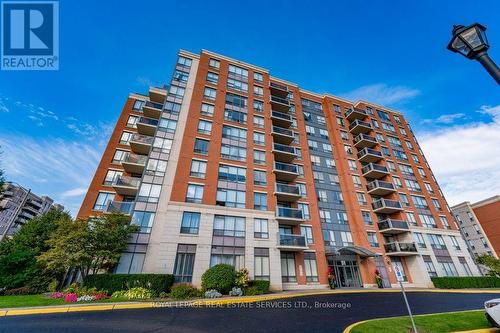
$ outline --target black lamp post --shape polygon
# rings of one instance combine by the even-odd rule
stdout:
[[[487,28],[480,24],[476,23],[467,27],[460,25],[454,25],[452,32],[453,36],[447,48],[452,51],[459,53],[470,59],[479,61],[495,80],[500,85],[500,69],[488,55],[487,51],[489,47],[485,31]]]

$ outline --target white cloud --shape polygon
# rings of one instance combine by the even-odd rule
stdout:
[[[421,123],[428,124],[451,124],[455,122],[456,120],[466,118],[466,115],[463,113],[456,113],[454,114],[446,114],[442,115],[435,119],[424,119]]]
[[[500,193],[500,104],[494,107],[482,106],[480,112],[490,117],[489,122],[478,122],[469,124],[452,126],[433,132],[426,132],[417,134],[421,146],[435,175],[439,182],[450,205],[454,205],[464,201],[475,202]]]
[[[414,98],[420,94],[419,90],[403,86],[389,86],[382,83],[363,86],[341,95],[350,100],[356,101],[357,100],[365,100],[384,105],[390,105],[401,104]]]
[[[39,139],[23,136],[13,136],[0,137],[0,145],[2,149],[2,166],[5,170],[7,179],[21,184],[33,190],[37,195],[47,195],[51,197],[57,202],[62,204],[75,216],[101,157],[102,147],[97,145],[59,139]]]

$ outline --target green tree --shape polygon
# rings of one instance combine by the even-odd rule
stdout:
[[[38,263],[36,259],[40,254],[49,249],[46,242],[62,221],[71,220],[69,214],[61,211],[51,211],[43,215],[36,217],[24,224],[18,232],[10,239],[4,239],[0,244],[0,288],[4,287],[9,289],[18,287],[27,286],[35,290],[44,291],[51,279],[56,278],[60,272],[50,272],[45,270],[43,266]]]
[[[488,275],[493,276],[500,277],[500,260],[498,259],[493,256],[486,254],[481,254],[483,255],[479,255],[476,259],[476,262],[480,265],[484,266],[489,270]]]
[[[47,242],[50,248],[49,250],[38,257],[38,261],[48,269],[53,271],[59,269],[67,270],[72,267],[78,268],[84,278],[89,274],[94,274],[102,270],[109,271],[116,266],[121,254],[127,247],[131,234],[138,231],[137,225],[130,225],[130,218],[122,214],[110,214],[97,218],[90,218],[86,220],[78,220],[74,222],[69,221],[61,224]]]

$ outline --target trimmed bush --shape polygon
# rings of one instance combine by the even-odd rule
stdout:
[[[17,288],[6,290],[5,289],[4,295],[6,296],[23,295],[27,295],[32,294],[32,290],[30,288],[26,287],[19,287],[21,288]]]
[[[247,288],[246,288],[244,293],[245,293],[246,296],[251,296],[263,294],[263,293],[258,287],[252,286]]]
[[[152,291],[148,289],[141,287],[137,287],[127,290],[117,291],[112,294],[111,298],[126,298],[131,300],[136,299],[149,299],[153,297],[154,296]]]
[[[202,286],[203,290],[215,289],[216,290],[223,294],[227,294],[231,290],[235,283],[236,273],[233,266],[225,264],[218,264],[209,269],[203,273],[202,278]]]
[[[173,298],[177,300],[183,300],[192,298],[199,297],[201,296],[202,292],[196,288],[190,285],[186,284],[180,284],[172,287],[170,295]]]
[[[500,288],[500,278],[496,277],[433,277],[431,280],[436,288],[450,289],[483,288]]]
[[[98,290],[104,290],[111,294],[117,291],[140,287],[151,290],[155,296],[159,295],[162,292],[170,292],[174,279],[173,275],[169,274],[98,274],[96,275],[90,275],[85,278],[83,284],[86,288],[95,288]]]
[[[270,286],[270,282],[269,281],[261,280],[255,280],[250,283],[252,287],[254,287],[260,290],[262,294],[269,293]]]

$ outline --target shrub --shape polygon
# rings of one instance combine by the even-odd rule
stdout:
[[[82,296],[81,296],[77,298],[77,302],[90,302],[95,300],[96,298],[95,296],[91,295],[84,295]]]
[[[56,292],[57,290],[57,288],[59,284],[58,280],[55,279],[51,281],[48,286],[48,290],[51,292]]]
[[[249,271],[245,268],[243,268],[236,272],[235,286],[243,288],[248,286],[250,280],[249,277]]]
[[[78,297],[76,293],[68,293],[70,294],[66,294],[64,298],[64,302],[76,302],[78,301]]]
[[[125,298],[125,295],[127,291],[125,290],[119,290],[121,291],[116,291],[112,293],[111,298]]]
[[[253,286],[252,286],[245,289],[245,295],[247,296],[251,296],[263,294],[262,290],[260,288]]]
[[[152,291],[148,289],[140,287],[136,287],[128,290],[123,290],[114,292],[111,297],[114,298],[118,298],[137,299],[149,299],[153,297],[154,295]]]
[[[255,280],[251,282],[251,286],[256,288],[260,290],[262,294],[269,293],[270,286],[270,282],[269,281],[261,280]]]
[[[60,299],[65,297],[65,294],[62,292],[53,292],[50,296],[50,298],[55,299]]]
[[[500,278],[496,277],[433,277],[431,280],[436,288],[450,289],[473,288],[500,288]]]
[[[173,298],[177,300],[181,300],[193,298],[198,297],[200,297],[201,293],[198,289],[190,285],[186,284],[178,284],[180,285],[173,286],[170,295]]]
[[[231,291],[229,293],[230,296],[242,296],[243,294],[243,293],[242,289],[237,287],[233,287]]]
[[[4,295],[6,296],[23,295],[27,295],[32,294],[32,290],[30,288],[26,287],[19,287],[21,288],[17,288],[6,290],[5,289]]]
[[[170,292],[174,279],[173,274],[98,274],[94,275],[90,275],[85,277],[83,285],[88,288],[94,287],[98,290],[105,290],[112,295],[115,291],[126,290],[137,287],[145,288],[151,290],[155,296],[160,294],[162,292]]]
[[[219,264],[212,267],[203,273],[202,278],[202,286],[203,290],[215,289],[219,291],[224,294],[228,293],[234,285],[236,273],[233,266],[225,264]]]
[[[218,298],[222,297],[222,294],[217,291],[218,290],[210,289],[212,290],[207,290],[204,294],[205,298]]]

